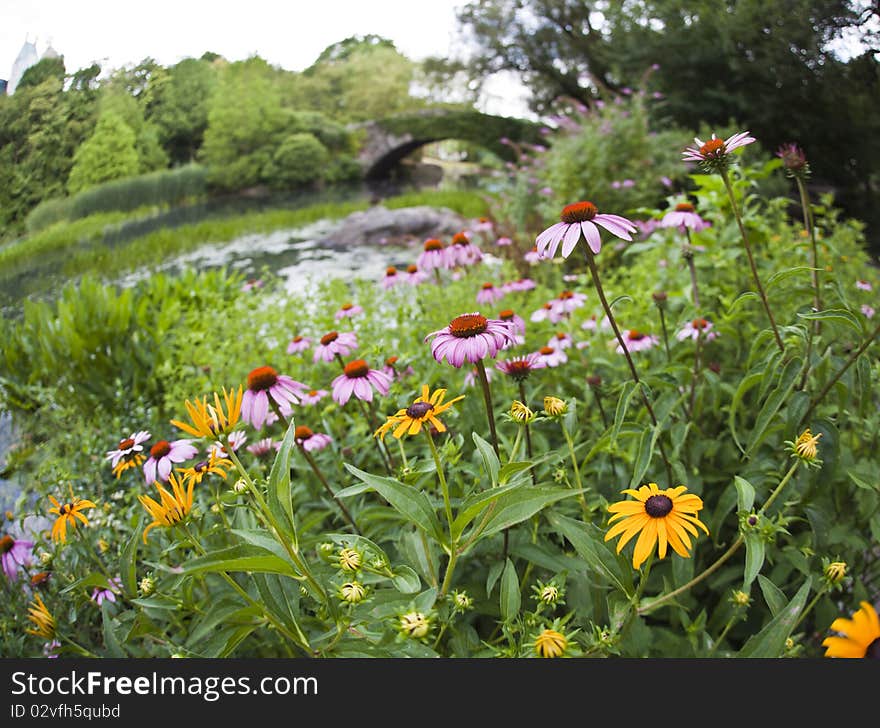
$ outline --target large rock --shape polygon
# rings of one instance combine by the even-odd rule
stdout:
[[[468,219],[449,209],[426,206],[418,206],[395,209],[388,209],[380,205],[375,205],[366,210],[353,213],[342,220],[332,231],[319,241],[321,245],[331,247],[347,247],[353,245],[403,243],[430,237],[448,237],[468,227]]]

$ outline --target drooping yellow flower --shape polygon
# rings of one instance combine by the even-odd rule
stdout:
[[[534,639],[534,648],[539,657],[546,658],[556,658],[563,655],[568,645],[568,642],[565,636],[559,632],[551,629],[546,629]]]
[[[72,530],[76,528],[78,518],[84,525],[88,525],[88,521],[81,511],[97,507],[93,501],[76,498],[70,485],[70,501],[62,504],[52,495],[48,496],[54,507],[50,508],[48,512],[57,516],[51,530],[52,540],[66,543],[67,530],[69,524]]]
[[[127,470],[140,467],[146,458],[142,453],[133,452],[120,458],[116,465],[112,467],[112,473],[118,480],[121,476],[121,474]]]
[[[171,527],[180,523],[186,518],[192,509],[195,480],[190,478],[188,484],[185,489],[183,479],[176,477],[172,472],[169,476],[169,483],[172,489],[172,494],[157,481],[155,483],[160,496],[161,503],[148,496],[139,495],[138,499],[154,520],[144,529],[143,540],[146,544],[149,531],[156,527],[161,526]]]
[[[818,440],[823,436],[821,432],[814,436],[808,427],[804,432],[800,434],[794,444],[794,454],[806,461],[812,462],[816,459],[818,451],[817,446]]]
[[[421,395],[409,406],[388,417],[387,421],[374,432],[374,437],[378,436],[383,439],[389,430],[394,427],[393,437],[399,439],[405,435],[418,435],[424,423],[429,422],[440,432],[446,431],[445,425],[436,417],[447,410],[456,402],[464,398],[463,394],[447,402],[443,402],[447,390],[440,388],[429,394],[429,385],[422,385]]]
[[[825,657],[848,658],[880,658],[880,620],[874,607],[868,601],[861,601],[860,609],[853,614],[852,619],[838,618],[832,624],[830,629],[843,635],[826,637],[821,646],[826,647]]]
[[[221,434],[225,434],[232,430],[239,421],[243,394],[242,385],[238,389],[227,392],[225,388],[222,389],[225,404],[221,404],[220,398],[217,392],[213,392],[214,404],[208,404],[208,398],[197,399],[193,403],[186,399],[185,406],[193,425],[176,420],[169,421],[175,426],[193,436],[216,440]]]
[[[514,400],[509,410],[510,417],[515,421],[522,424],[527,424],[531,422],[535,419],[535,413],[524,403],[518,400]]]
[[[548,416],[555,417],[561,416],[567,412],[568,406],[564,400],[554,396],[544,396],[544,411]]]
[[[190,467],[186,468],[175,468],[186,480],[200,483],[206,474],[214,474],[218,475],[225,480],[227,476],[226,469],[231,468],[233,464],[231,460],[218,456],[213,450],[209,455],[208,460],[201,461]]]
[[[696,494],[685,494],[687,487],[683,485],[661,491],[655,483],[650,483],[637,489],[624,489],[623,493],[632,496],[636,500],[627,500],[612,504],[607,508],[612,514],[608,524],[620,519],[605,535],[605,542],[621,534],[616,550],[618,554],[636,534],[640,534],[635,546],[633,557],[633,567],[637,570],[653,551],[657,543],[659,559],[665,558],[668,545],[680,556],[688,559],[691,542],[689,535],[698,536],[697,526],[708,535],[709,531],[695,514],[703,508],[703,501]]]
[[[34,599],[28,609],[28,618],[33,624],[35,628],[27,628],[25,632],[50,640],[54,638],[56,626],[54,618],[42,600],[39,594],[35,594]]]

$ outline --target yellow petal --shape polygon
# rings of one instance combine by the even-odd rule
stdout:
[[[644,527],[636,543],[633,558],[633,568],[638,569],[651,553],[657,540],[657,530],[656,519],[648,517],[648,521]]]

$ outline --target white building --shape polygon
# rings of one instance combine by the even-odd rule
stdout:
[[[6,87],[6,93],[9,95],[13,94],[26,70],[44,58],[61,58],[60,54],[49,44],[41,57],[37,52],[36,44],[26,39],[13,65]]]

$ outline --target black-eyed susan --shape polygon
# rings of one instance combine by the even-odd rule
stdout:
[[[406,435],[417,435],[426,422],[430,423],[439,432],[443,432],[447,429],[438,416],[447,410],[455,403],[464,398],[463,394],[444,403],[447,390],[442,388],[430,393],[429,385],[423,385],[420,396],[416,398],[410,406],[399,410],[393,415],[389,416],[386,422],[375,431],[374,436],[384,437],[390,429],[395,428],[392,434],[395,438],[399,439]]]
[[[633,567],[637,570],[653,551],[657,543],[659,559],[665,558],[668,545],[680,556],[688,558],[691,545],[690,534],[697,537],[697,526],[708,535],[709,531],[696,515],[703,507],[702,499],[694,494],[686,494],[687,487],[683,485],[661,491],[656,483],[650,483],[637,489],[626,489],[621,492],[631,496],[636,500],[627,500],[612,504],[607,509],[613,514],[608,523],[619,521],[606,534],[605,541],[621,535],[616,549],[618,554],[636,534],[640,534],[633,553]]]
[[[786,444],[790,447],[792,457],[797,457],[804,463],[809,466],[821,466],[822,461],[818,459],[818,449],[817,444],[823,433],[813,435],[809,427],[800,434],[794,442],[786,441]]]
[[[822,646],[826,648],[825,657],[849,658],[880,658],[880,619],[873,605],[866,601],[861,601],[859,610],[853,614],[852,619],[837,618],[829,628],[843,636],[829,636],[822,642]]]
[[[39,594],[35,594],[33,600],[28,609],[28,618],[35,627],[24,630],[28,633],[50,640],[54,638],[56,629],[56,624],[53,616],[42,600]]]
[[[70,490],[70,500],[62,505],[52,494],[48,496],[53,505],[48,512],[57,516],[51,530],[51,536],[54,541],[66,542],[68,524],[72,530],[77,527],[77,519],[81,521],[84,525],[88,525],[88,521],[81,511],[97,507],[95,503],[90,500],[75,497],[71,485]]]
[[[182,522],[190,513],[193,503],[193,492],[195,480],[191,478],[185,488],[183,479],[176,476],[172,472],[169,476],[169,483],[172,489],[171,493],[158,482],[154,482],[160,495],[160,503],[148,496],[139,495],[138,499],[154,520],[144,529],[143,540],[146,544],[149,531],[158,526],[172,527]]]
[[[201,483],[202,479],[208,474],[218,475],[224,480],[227,476],[227,469],[233,467],[232,461],[220,456],[215,452],[211,452],[207,460],[201,461],[188,468],[176,468],[183,478],[196,483]]]
[[[228,391],[222,387],[223,399],[223,404],[217,391],[213,393],[214,404],[209,404],[207,396],[192,403],[186,399],[185,405],[192,424],[176,420],[170,420],[171,424],[193,436],[214,439],[231,431],[240,419],[243,394],[243,386],[239,385],[238,389]]]

